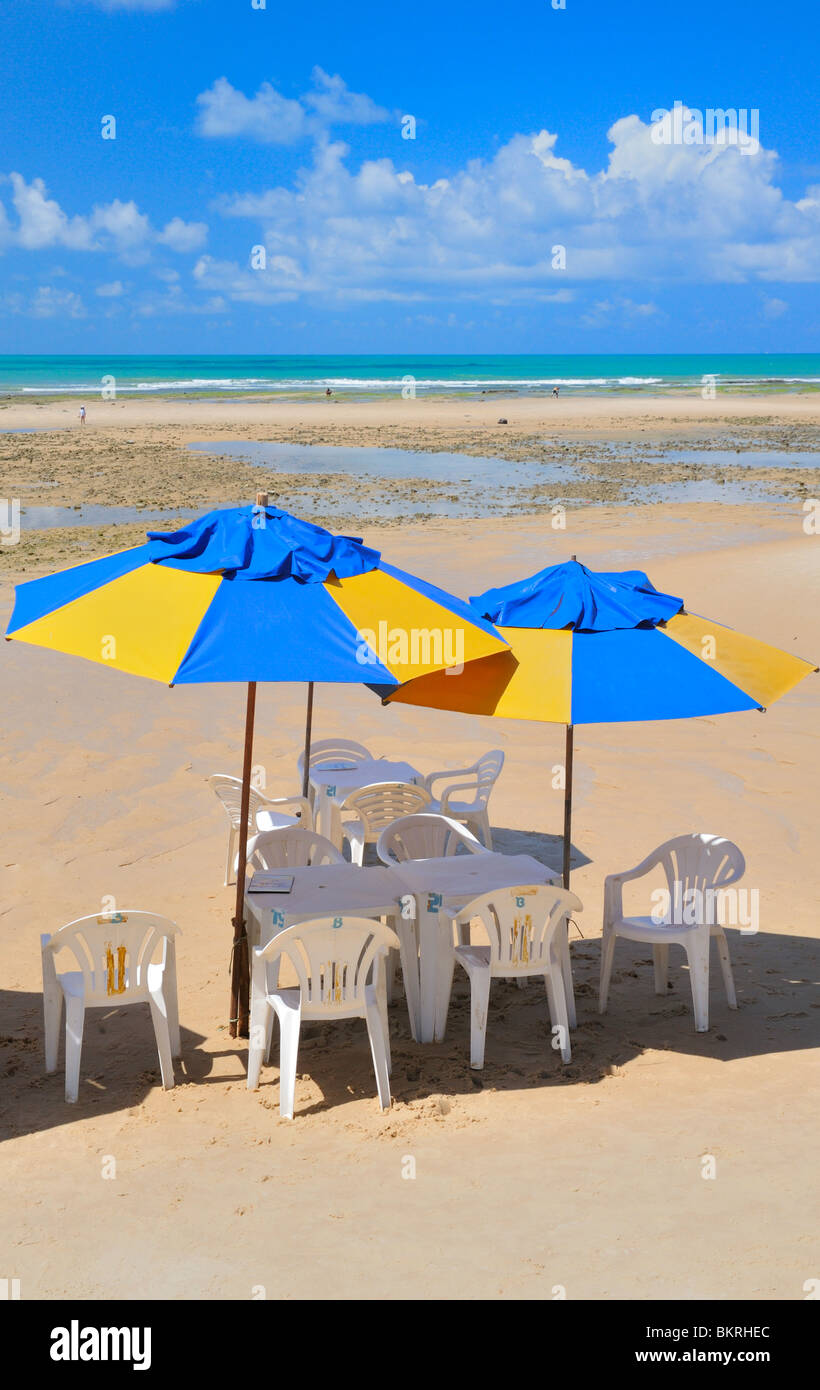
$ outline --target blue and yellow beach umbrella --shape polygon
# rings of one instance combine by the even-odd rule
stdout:
[[[174,533],[149,532],[146,544],[18,585],[6,638],[82,657],[107,667],[174,685],[228,681],[248,684],[233,964],[232,1031],[243,1032],[247,1022],[247,949],[244,928],[244,877],[256,683],[262,681],[309,683],[372,684],[389,688],[505,649],[504,639],[465,602],[384,562],[380,553],[354,538],[338,536],[266,504],[264,497],[256,505],[212,511]]]
[[[676,719],[769,707],[817,666],[709,619],[686,612],[681,598],[658,592],[643,571],[593,572],[573,559],[508,586],[491,590],[469,601],[477,617],[493,622],[509,649],[468,664],[458,681],[431,673],[385,695],[385,700],[469,713],[566,724],[567,734],[565,778],[564,883],[569,882],[572,782],[573,726],[579,724]]]
[[[172,685],[214,682],[312,682],[397,684],[445,667],[449,656],[471,660],[505,648],[492,626],[465,602],[386,563],[379,553],[353,538],[337,536],[270,506],[215,510],[173,533],[149,532],[146,544],[19,585],[6,636]]]

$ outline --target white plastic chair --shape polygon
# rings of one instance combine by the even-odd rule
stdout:
[[[247,1089],[258,1089],[262,1058],[270,1053],[274,1012],[280,1023],[280,1116],[293,1119],[296,1070],[301,1020],[336,1020],[360,1017],[366,1021],[381,1108],[385,1111],[391,1104],[389,1081],[391,1065],[383,957],[400,942],[392,929],[378,921],[353,916],[317,918],[280,931],[265,947],[253,950]],[[285,955],[295,970],[299,984],[296,988],[268,987],[268,966]]]
[[[741,850],[727,839],[703,832],[676,837],[657,848],[635,869],[606,877],[605,888],[599,1000],[599,1012],[606,1012],[616,939],[620,937],[653,946],[655,993],[667,994],[669,945],[680,945],[686,953],[689,967],[696,1031],[706,1032],[709,1026],[709,963],[711,938],[715,937],[729,1008],[738,1008],[726,936],[719,918],[720,892],[741,878],[746,868]],[[623,884],[641,878],[660,865],[666,877],[672,920],[668,925],[648,917],[625,917],[623,907]]]
[[[344,856],[327,838],[312,830],[302,829],[297,825],[261,832],[248,841],[248,866],[256,869],[269,870],[345,863]]]
[[[556,1034],[564,1063],[571,1061],[570,1026],[564,980],[563,947],[569,913],[583,909],[580,900],[570,891],[548,885],[535,885],[496,890],[475,899],[454,913],[442,908],[440,917],[458,930],[469,929],[470,922],[478,917],[489,938],[489,945],[458,944],[453,955],[469,975],[471,990],[471,1023],[470,1066],[476,1070],[483,1067],[491,979],[499,977],[521,980],[540,975],[544,980],[552,1029]]]
[[[362,866],[365,844],[376,844],[383,830],[397,819],[429,809],[431,802],[430,793],[423,787],[403,782],[382,782],[355,789],[346,798],[340,809],[342,837],[350,844],[351,862]]]
[[[467,768],[446,770],[429,774],[424,779],[424,785],[431,794],[431,810],[463,822],[479,836],[487,849],[492,850],[492,836],[488,813],[488,800],[504,764],[504,753],[500,750],[494,750],[484,755],[474,764]],[[437,800],[433,795],[434,784],[444,778],[449,779],[449,784]],[[453,799],[458,792],[470,792],[473,796],[467,800]]]
[[[355,741],[342,738],[328,738],[312,743],[310,753],[310,768],[344,763],[354,765],[370,760],[373,756],[365,746]],[[304,771],[304,750],[298,755],[297,764],[300,785],[303,785]],[[312,807],[314,804],[314,789],[309,785],[308,796]]]
[[[118,913],[80,918],[64,926],[53,935],[41,934],[46,1062],[46,1073],[56,1072],[62,1010],[65,1003],[66,1021],[65,1097],[67,1102],[77,1102],[85,1010],[89,1008],[111,1008],[146,1002],[150,1007],[164,1089],[174,1088],[173,1058],[181,1055],[176,978],[175,937],[179,930],[175,923],[164,917],[147,911],[124,910]],[[55,956],[64,949],[69,951],[79,969],[57,974]],[[153,960],[161,946],[161,959]]]
[[[440,814],[423,812],[404,816],[394,821],[382,831],[377,841],[376,850],[379,859],[390,868],[397,862],[452,856],[462,847],[472,853],[487,853],[486,849],[467,827],[459,822]]]
[[[307,800],[300,795],[272,798],[268,797],[252,786],[250,790],[248,828],[250,833],[277,828],[292,826],[311,830],[313,826],[312,808]],[[229,833],[224,882],[226,887],[233,881],[238,862],[237,844],[241,820],[241,801],[242,783],[240,778],[224,774],[212,774],[207,780],[225,810],[229,823]],[[290,814],[279,808],[291,807]]]

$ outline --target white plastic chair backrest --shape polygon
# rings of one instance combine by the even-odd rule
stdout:
[[[498,889],[476,898],[459,912],[459,920],[466,922],[476,918],[480,919],[488,936],[491,953],[491,969],[503,973],[520,971],[533,973],[546,972],[552,939],[561,922],[571,912],[583,909],[580,900],[571,891],[549,885],[523,885],[510,888]]]
[[[310,754],[310,768],[327,764],[344,763],[357,765],[372,758],[370,751],[358,742],[341,738],[329,738],[312,743]],[[298,771],[301,779],[304,772],[304,751],[302,751],[297,760]]]
[[[241,821],[241,803],[242,783],[240,778],[223,774],[213,774],[207,780],[222,804],[234,828],[239,828]],[[268,804],[267,799],[251,786],[249,790],[249,826],[255,826],[257,812]]]
[[[431,804],[432,798],[426,788],[403,782],[384,782],[369,785],[352,791],[345,800],[341,808],[343,818],[352,814],[361,821],[367,839],[375,839],[380,832],[396,820],[407,815],[423,811]]]
[[[661,846],[649,858],[662,867],[667,879],[668,887],[674,902],[676,893],[685,898],[696,890],[702,895],[706,889],[721,889],[738,880],[745,873],[745,860],[737,845],[725,838],[705,833],[694,833],[673,838]]]
[[[377,844],[377,855],[388,866],[398,862],[452,856],[462,847],[468,852],[486,852],[478,840],[463,824],[443,815],[431,811],[404,816],[391,823],[382,831]]]
[[[399,939],[391,929],[379,921],[347,915],[314,919],[298,924],[279,933],[263,948],[254,952],[256,959],[268,961],[285,954],[293,965],[300,987],[302,1012],[309,1010],[329,1013],[360,1010],[364,1007],[365,987],[375,956],[400,947]]]
[[[505,756],[502,750],[492,750],[481,757],[476,765],[477,783],[477,792],[476,801],[486,808],[490,794],[499,776],[503,766]]]
[[[254,837],[249,844],[249,863],[255,868],[270,870],[292,867],[316,866],[346,862],[343,856],[330,840],[318,833],[297,827],[284,827],[262,832]]]
[[[44,948],[54,956],[64,949],[70,952],[84,977],[84,995],[86,1003],[129,1003],[147,995],[147,969],[161,946],[164,961],[168,941],[180,931],[177,925],[166,917],[146,911],[124,909],[115,913],[84,917],[66,925],[55,933]]]

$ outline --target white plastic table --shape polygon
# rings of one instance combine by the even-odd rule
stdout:
[[[439,909],[443,906],[463,903],[494,889],[549,883],[560,884],[561,875],[530,856],[483,853],[408,861],[396,865],[392,871],[406,892],[414,897],[419,948],[419,1011],[418,1040],[422,1042],[439,1041],[444,1037],[450,998],[454,960],[452,936],[439,925]]]
[[[342,845],[340,808],[349,793],[358,788],[381,782],[406,782],[414,784],[422,784],[423,776],[416,768],[404,761],[392,761],[380,758],[367,760],[347,767],[340,766],[336,767],[319,766],[311,769],[310,782],[315,794],[314,819],[316,831],[328,837],[340,850]]]
[[[419,967],[414,922],[402,915],[399,902],[403,889],[393,870],[387,867],[359,867],[345,863],[282,869],[282,875],[292,876],[294,881],[290,893],[252,892],[246,889],[245,906],[248,927],[249,947],[267,944],[272,936],[300,922],[323,916],[350,915],[366,917],[388,917],[401,942],[401,962],[412,1033],[416,1038],[419,1009]]]

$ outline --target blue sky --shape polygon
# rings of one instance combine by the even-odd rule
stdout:
[[[654,0],[568,0],[500,6],[497,0],[293,5],[247,0],[27,0],[0,13],[0,352],[394,352],[803,351],[817,349],[820,320],[820,120],[816,91],[818,22],[814,0],[794,0],[780,11],[762,0],[661,4]],[[759,113],[745,143],[705,138],[697,112],[738,107]],[[665,144],[655,114],[678,101],[689,110]],[[116,139],[102,139],[102,118],[116,117]]]

